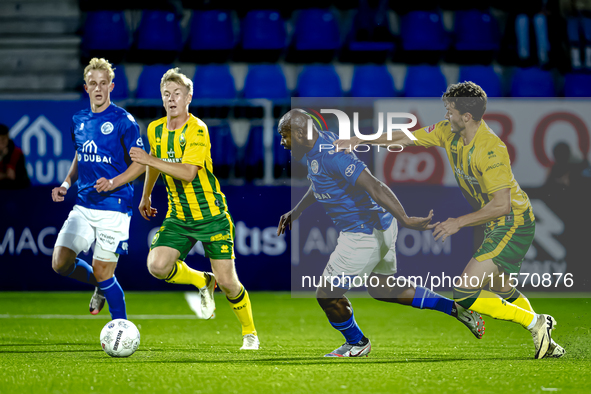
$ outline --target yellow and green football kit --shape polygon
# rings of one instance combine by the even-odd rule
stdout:
[[[181,255],[166,280],[171,283],[192,284],[199,288],[208,285],[211,279],[210,275],[190,268],[184,261],[190,251],[197,241],[202,241],[206,257],[216,260],[235,259],[234,248],[235,229],[233,220],[228,210],[226,198],[221,191],[219,182],[214,175],[209,134],[206,124],[191,114],[184,126],[176,130],[168,130],[165,117],[152,122],[148,127],[148,136],[152,155],[164,161],[195,165],[199,167],[196,177],[192,182],[181,181],[165,173],[161,173],[168,191],[168,210],[167,215],[160,229],[153,238],[151,249],[161,246],[171,247],[179,251]],[[251,303],[248,293],[243,286],[237,295],[227,298],[231,307],[241,324],[243,335],[250,334],[257,335],[253,320]]]
[[[500,217],[487,223],[484,241],[473,257],[480,262],[491,258],[503,273],[518,273],[523,259],[533,240],[535,229],[535,220],[528,196],[519,186],[513,175],[506,146],[483,120],[470,144],[465,145],[459,133],[452,132],[448,121],[442,121],[432,126],[417,130],[413,134],[419,139],[414,141],[415,145],[427,147],[435,146],[444,147],[457,182],[464,196],[475,210],[483,208],[492,198],[491,194],[502,189],[509,188],[511,192],[511,211],[508,215]]]
[[[417,130],[413,133],[417,139],[414,145],[427,147],[438,146],[444,148],[458,184],[464,196],[475,210],[483,208],[492,198],[493,193],[499,190],[509,188],[511,195],[511,213],[486,223],[485,240],[473,256],[478,262],[491,259],[501,272],[509,274],[519,272],[525,255],[534,239],[535,227],[535,220],[528,196],[519,186],[513,175],[506,146],[494,132],[482,121],[473,139],[466,146],[460,134],[452,132],[450,122],[446,120],[431,126]],[[531,309],[525,309],[519,304],[523,299],[530,305],[525,297],[521,296],[518,303],[513,300],[507,302],[502,295],[483,289],[471,289],[454,287],[454,299],[462,306],[498,319],[513,321],[527,327],[533,323],[535,315]]]
[[[190,182],[182,181],[164,173],[162,175],[168,194],[168,212],[161,228],[154,237],[151,248],[159,246],[169,246],[181,252],[180,260],[184,260],[197,241],[202,241],[206,256],[215,259],[234,259],[234,224],[227,208],[226,197],[221,191],[219,182],[213,173],[209,132],[205,123],[191,114],[189,119],[183,127],[177,130],[167,130],[165,117],[150,123],[148,130],[148,135],[152,155],[164,161],[196,165],[199,169],[194,180]]]

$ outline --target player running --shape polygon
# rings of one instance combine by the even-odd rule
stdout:
[[[451,300],[409,281],[402,287],[394,287],[387,281],[397,271],[395,247],[397,232],[397,220],[403,226],[418,230],[434,229],[435,224],[430,224],[433,211],[426,217],[408,217],[394,193],[370,173],[365,164],[354,155],[321,148],[332,145],[336,139],[335,133],[319,131],[314,126],[312,139],[307,139],[307,122],[310,117],[301,110],[295,109],[290,111],[280,119],[278,131],[282,137],[281,145],[290,150],[296,160],[306,157],[311,186],[306,194],[293,210],[280,217],[277,234],[283,234],[287,225],[291,230],[291,223],[299,217],[306,208],[316,201],[320,201],[340,232],[337,245],[323,273],[323,278],[345,277],[349,279],[325,283],[317,288],[316,296],[331,325],[342,333],[347,342],[324,357],[352,357],[367,356],[371,350],[370,340],[366,338],[354,319],[352,306],[345,294],[351,287],[351,281],[357,276],[370,275],[368,293],[377,300],[412,306],[416,308],[438,310],[456,318],[466,325],[477,338],[481,338],[485,331],[484,322],[479,314],[466,309]]]
[[[435,227],[434,234],[436,240],[443,240],[459,231],[463,227],[486,224],[485,239],[464,270],[462,276],[484,278],[476,287],[469,281],[453,289],[454,298],[458,304],[494,318],[518,323],[531,332],[535,346],[535,358],[552,357],[561,357],[566,351],[552,340],[551,333],[557,323],[552,316],[535,313],[528,299],[511,285],[510,274],[518,274],[525,255],[534,239],[535,219],[528,196],[517,183],[512,172],[507,147],[482,119],[487,103],[487,96],[481,87],[471,82],[464,82],[449,86],[443,97],[446,110],[445,121],[414,131],[415,141],[401,131],[392,133],[392,140],[388,140],[385,134],[370,143],[375,144],[399,144],[403,146],[414,145],[428,147],[437,146],[445,148],[451,166],[462,192],[475,211],[458,218],[449,218]],[[340,148],[359,144],[360,140],[356,136],[348,141],[335,141]],[[489,284],[491,274],[493,279],[490,283],[490,291],[484,288]]]
[[[114,87],[114,70],[109,62],[104,59],[93,58],[84,71],[85,89],[90,98],[90,109],[82,110],[73,116],[71,132],[76,154],[63,185],[52,190],[52,201],[61,202],[72,184],[77,181],[78,189],[76,203],[59,233],[55,245],[52,258],[52,267],[58,274],[97,286],[90,302],[90,313],[96,315],[102,310],[106,298],[112,319],[126,318],[125,295],[114,274],[119,256],[128,253],[129,228],[132,211],[133,187],[130,183],[145,171],[145,167],[131,162],[127,152],[132,146],[142,151],[143,147],[138,125],[132,116],[123,109],[111,103],[110,94]],[[94,241],[96,242],[91,266],[76,256],[82,251],[87,252]]]
[[[251,304],[248,293],[239,281],[235,270],[234,241],[235,230],[233,220],[228,211],[226,199],[213,172],[209,132],[205,123],[188,112],[192,98],[193,82],[176,68],[167,71],[162,78],[160,87],[167,116],[151,123],[147,129],[151,150],[150,155],[141,149],[131,149],[130,155],[134,162],[148,166],[143,193],[139,208],[142,215],[145,219],[156,215],[156,210],[151,207],[151,194],[158,176],[162,174],[168,193],[169,210],[161,228],[154,236],[148,258],[148,269],[153,276],[171,283],[192,284],[200,289],[203,318],[211,318],[215,308],[213,293],[216,283],[220,286],[242,326],[243,344],[242,349],[259,349],[259,341],[253,320]],[[193,270],[184,261],[197,241],[202,241],[206,257],[210,258],[213,274]]]

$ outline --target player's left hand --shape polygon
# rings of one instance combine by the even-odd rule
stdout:
[[[137,163],[141,165],[148,165],[151,156],[142,149],[137,147],[132,147],[130,150],[129,154],[132,161]]]
[[[459,222],[457,218],[448,218],[447,220],[437,225],[433,233],[434,238],[437,242],[437,240],[442,237],[442,243],[450,236],[458,232],[461,228]]]
[[[98,179],[94,187],[99,193],[104,192],[106,192],[114,189],[115,188],[114,184],[113,179],[107,179],[103,177],[99,178],[101,179]]]

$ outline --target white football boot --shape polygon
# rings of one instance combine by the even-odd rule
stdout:
[[[363,338],[365,339],[354,345],[347,343],[344,344],[330,353],[327,354],[323,357],[360,357],[365,356],[366,358],[371,351],[371,341],[367,338]]]
[[[260,342],[257,335],[253,334],[247,334],[243,336],[243,346],[239,349],[242,350],[258,350],[260,346]]]
[[[566,352],[564,348],[559,345],[552,339],[544,358],[559,358],[563,356]]]
[[[214,312],[216,308],[215,304],[214,295],[214,291],[216,287],[216,282],[215,277],[213,273],[203,272],[208,281],[207,285],[203,287],[198,289],[201,299],[201,310],[200,317],[204,319],[210,319],[214,316]]]
[[[457,314],[456,318],[461,322],[474,334],[477,339],[482,339],[485,332],[485,322],[480,314],[471,310],[469,310],[456,303],[455,306],[457,309]]]
[[[91,298],[89,306],[89,310],[92,315],[97,315],[103,308],[105,304],[106,299],[102,291],[97,287],[96,287],[93,295]]]
[[[540,359],[544,357],[547,353],[552,342],[551,335],[552,330],[556,327],[556,321],[552,316],[543,314],[537,314],[537,321],[533,328],[530,330],[534,343],[536,352],[535,357],[536,359]]]

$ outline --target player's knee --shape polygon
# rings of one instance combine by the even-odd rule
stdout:
[[[172,268],[169,265],[162,261],[149,259],[148,262],[148,270],[152,276],[158,279],[162,280],[167,278]]]
[[[229,296],[233,296],[235,293],[238,294],[242,286],[240,282],[232,275],[221,275],[217,274],[216,279],[218,285],[224,294]]]
[[[72,265],[75,261],[70,261],[65,253],[60,253],[61,248],[55,248],[52,257],[52,269],[57,273],[63,276],[66,276],[70,274],[72,270]]]

